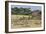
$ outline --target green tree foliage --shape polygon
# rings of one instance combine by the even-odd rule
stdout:
[[[23,14],[27,15],[31,14],[31,8],[24,8],[20,7],[22,8],[15,7],[10,9],[12,10],[12,14]]]

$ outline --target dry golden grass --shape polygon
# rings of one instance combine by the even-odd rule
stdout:
[[[28,17],[30,16],[24,15],[26,16],[22,15],[12,15],[11,18],[11,23],[12,21],[11,25],[12,23],[11,27],[14,28],[28,28],[28,27],[32,28],[41,27],[41,20],[34,20],[30,18],[32,17],[31,15],[29,20]],[[27,18],[23,18],[23,16],[25,17]]]

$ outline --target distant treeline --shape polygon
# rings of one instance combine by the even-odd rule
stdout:
[[[19,9],[18,7],[11,8],[11,12],[13,14],[31,15],[32,12],[34,12],[34,11],[31,10],[31,8],[22,8],[21,6]],[[37,10],[39,12],[40,10]],[[35,11],[35,12],[37,12]]]
[[[10,9],[12,10],[12,14],[28,14],[26,15],[31,14],[31,8],[24,8],[20,7],[22,8],[15,7]]]

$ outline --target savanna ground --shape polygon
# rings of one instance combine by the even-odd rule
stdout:
[[[41,27],[41,20],[37,18],[32,18],[32,16],[28,15],[11,15],[11,25],[12,23],[11,27],[15,29],[16,28],[29,28],[27,27],[34,28]]]

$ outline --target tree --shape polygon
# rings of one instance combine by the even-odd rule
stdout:
[[[31,8],[25,8],[19,7],[21,8],[15,7],[10,9],[12,9],[12,14],[23,14],[27,15],[31,14]]]

